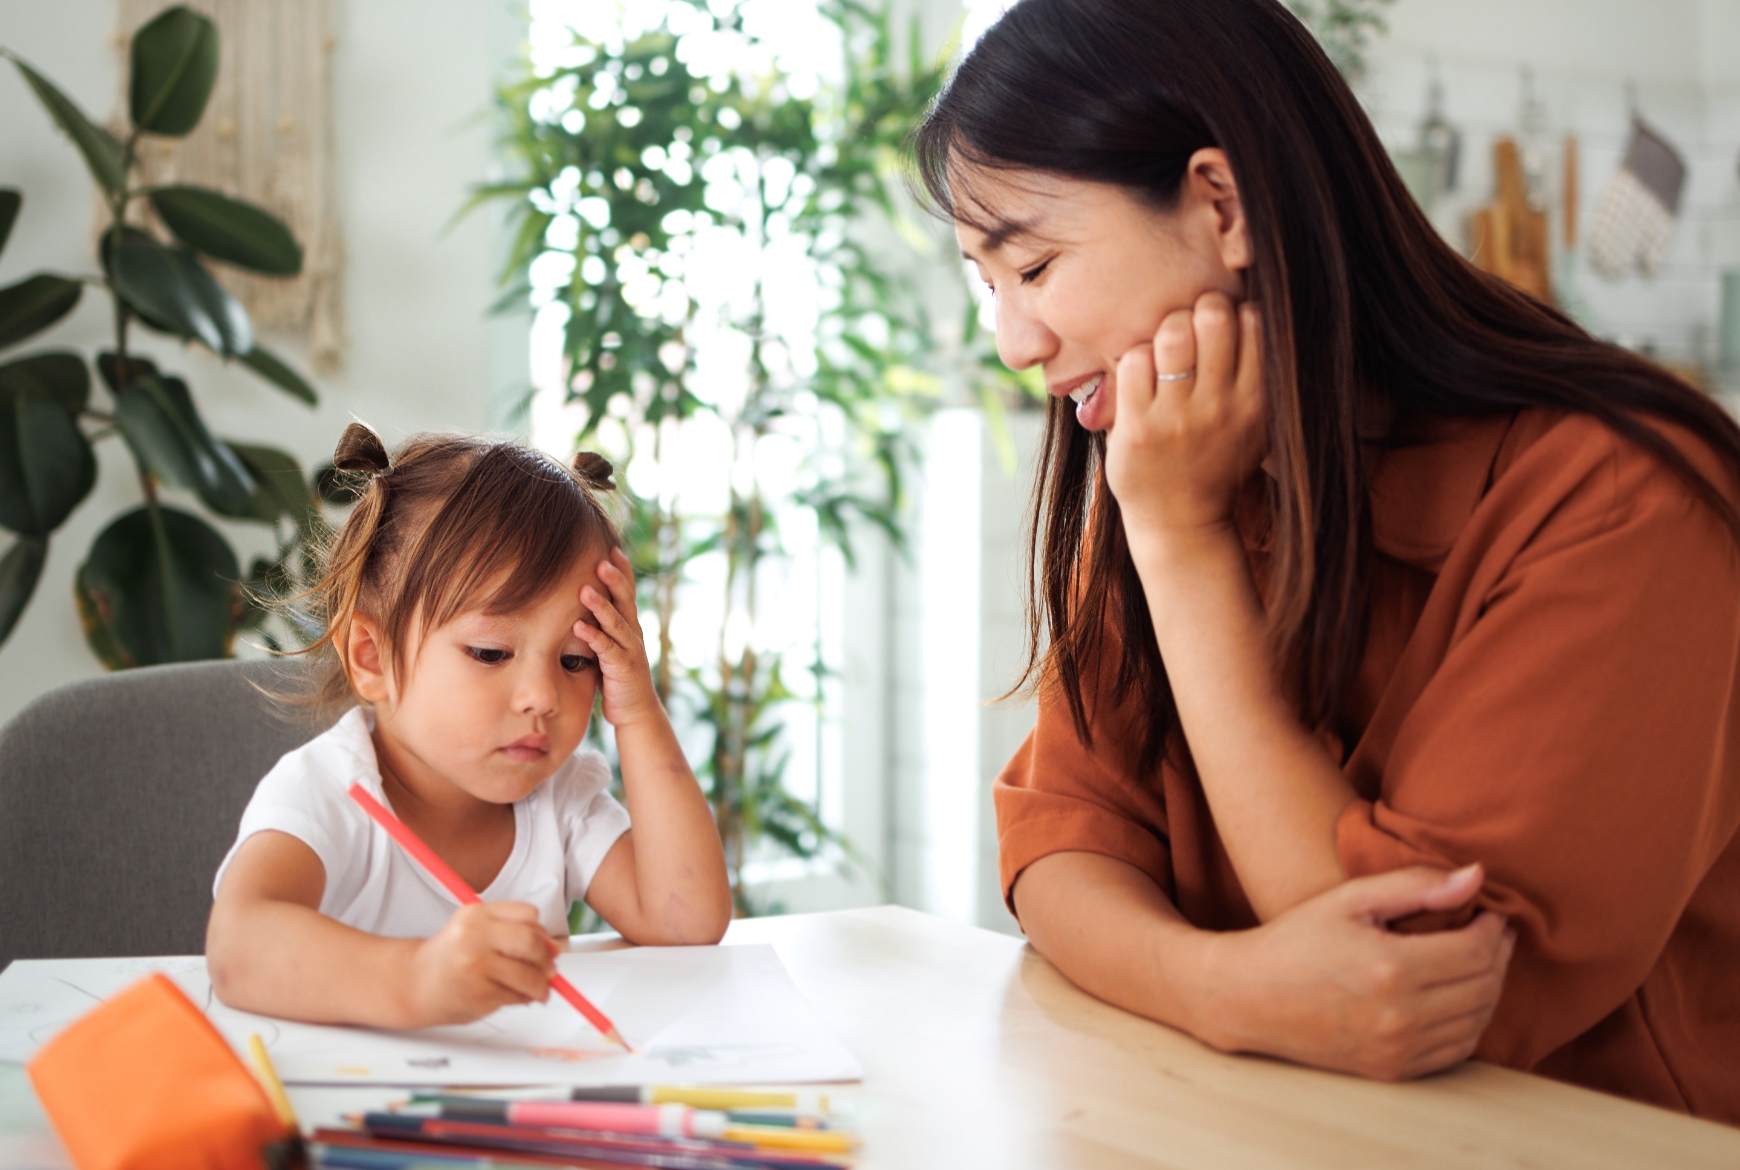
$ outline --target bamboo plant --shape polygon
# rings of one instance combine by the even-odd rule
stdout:
[[[93,358],[63,348],[10,357],[0,367],[0,524],[17,537],[0,558],[0,643],[14,630],[42,575],[51,536],[90,493],[98,472],[93,444],[120,437],[136,466],[143,504],[115,518],[95,539],[73,583],[87,642],[109,669],[227,656],[237,630],[262,623],[266,613],[249,599],[270,592],[269,583],[298,568],[302,537],[320,523],[319,503],[294,456],[272,447],[217,438],[204,425],[186,380],[135,352],[135,327],[202,346],[225,360],[237,361],[282,391],[311,406],[317,397],[307,380],[256,341],[246,310],[212,277],[206,263],[214,260],[268,276],[292,277],[301,270],[302,250],[283,223],[254,205],[193,185],[141,186],[134,163],[147,136],[183,137],[198,126],[220,68],[218,34],[209,18],[176,5],[141,27],[131,41],[127,130],[118,136],[91,120],[67,95],[18,56],[1,48],[49,115],[78,150],[98,188],[109,221],[98,242],[94,275],[35,274],[0,288],[0,351],[9,350],[66,318],[90,287],[106,292],[113,306],[113,342]],[[214,515],[272,526],[278,557],[256,559],[246,581],[228,540],[205,519],[166,501],[176,488],[190,492]],[[22,193],[0,188],[0,250],[23,209]],[[108,401],[91,399],[93,363]]]

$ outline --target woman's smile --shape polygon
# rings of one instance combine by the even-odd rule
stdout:
[[[1102,429],[1110,421],[1106,414],[1106,402],[1102,392],[1107,378],[1101,373],[1069,392],[1069,396],[1076,405],[1076,416],[1079,424],[1085,429],[1092,431]]]
[[[1048,392],[1051,396],[1059,398],[1067,397],[1075,404],[1078,421],[1087,429],[1097,429],[1093,422],[1101,413],[1097,396],[1107,380],[1103,370],[1048,384]]]

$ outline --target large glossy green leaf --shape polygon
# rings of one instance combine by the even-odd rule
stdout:
[[[91,121],[70,98],[15,55],[0,51],[13,62],[38,99],[81,152],[94,178],[112,195],[118,195],[124,190],[126,169],[122,147],[109,132]]]
[[[250,472],[257,486],[246,517],[274,522],[280,518],[287,518],[304,532],[310,529],[319,507],[308,481],[294,456],[275,448],[230,442],[228,445]]]
[[[99,351],[96,361],[99,372],[111,392],[117,394],[128,385],[143,377],[159,377],[158,367],[148,359],[130,354],[126,360],[126,377],[121,376],[120,362],[112,351]]]
[[[129,238],[113,251],[113,276],[118,294],[150,324],[167,326],[172,333],[200,342],[218,354],[231,357],[246,354],[253,346],[252,326],[243,307],[210,276],[192,254],[150,240]]]
[[[68,314],[78,303],[82,294],[82,286],[79,282],[52,274],[40,273],[0,289],[0,348],[11,346],[47,328]]]
[[[293,369],[271,352],[256,344],[250,351],[241,357],[241,362],[258,374],[287,392],[311,405],[318,404],[318,395],[314,388]]]
[[[134,33],[131,56],[130,115],[136,128],[151,133],[172,136],[186,135],[198,124],[215,83],[219,65],[219,41],[217,29],[209,19],[179,4],[164,11]]]
[[[8,188],[0,188],[0,251],[3,251],[21,207],[22,198],[19,190]]]
[[[88,402],[90,386],[89,368],[81,356],[70,351],[54,351],[34,355],[0,366],[0,397],[10,393],[30,393],[56,402],[72,413],[82,410]]]
[[[244,464],[227,445],[213,439],[197,411],[184,381],[171,377],[136,376],[132,384],[117,395],[116,418],[120,431],[135,456],[148,471],[170,485],[195,489],[206,503],[222,514],[246,516],[257,486]]]
[[[96,539],[76,578],[76,595],[88,642],[107,666],[118,668],[224,657],[229,654],[232,635],[240,615],[238,562],[232,549],[218,532],[199,518],[172,508],[145,506],[116,518]]]
[[[96,478],[96,461],[89,442],[78,428],[74,414],[54,398],[18,390],[0,390],[0,525],[22,536],[44,537],[61,524],[89,492]]]
[[[274,216],[255,206],[194,185],[156,188],[150,192],[150,201],[163,222],[178,239],[202,254],[271,276],[294,276],[300,273],[304,254],[287,227]]]
[[[112,261],[114,250],[117,245],[116,232],[110,227],[104,229],[98,239],[99,259],[104,272],[112,282],[114,278],[114,269]],[[128,243],[141,242],[150,243],[157,242],[154,235],[131,225],[123,224],[120,229],[119,243]]]
[[[19,538],[0,560],[0,645],[4,642],[16,625],[33,593],[46,560],[48,541],[44,538]]]
[[[117,245],[116,233],[106,228],[99,238],[99,259],[103,270],[112,286],[116,283],[113,255]],[[183,337],[180,327],[174,323],[155,316],[136,305],[127,305],[131,313],[145,324],[157,331]],[[149,233],[129,225],[123,225],[120,231],[120,243],[157,243],[156,238]]]

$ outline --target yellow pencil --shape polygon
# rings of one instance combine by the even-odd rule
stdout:
[[[249,1049],[257,1068],[259,1077],[265,1088],[281,1121],[294,1132],[299,1132],[299,1123],[293,1107],[273,1066],[263,1042],[258,1034],[251,1034],[249,1038]]]
[[[841,1131],[803,1130],[792,1128],[742,1125],[726,1127],[722,1135],[724,1141],[752,1143],[763,1148],[774,1148],[825,1153],[849,1153],[856,1145],[855,1136]]]
[[[677,1103],[697,1108],[727,1111],[732,1109],[760,1107],[797,1109],[802,1111],[826,1113],[828,1109],[828,1096],[811,1092],[769,1091],[677,1086],[652,1086],[638,1090],[604,1089],[597,1090],[577,1089],[572,1092],[573,1100],[598,1099],[621,1100],[625,1092],[634,1094],[629,1098],[649,1104]]]

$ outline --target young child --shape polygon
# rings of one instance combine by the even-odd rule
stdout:
[[[722,937],[732,909],[721,843],[709,809],[654,690],[637,617],[633,573],[595,493],[610,489],[608,461],[583,452],[571,470],[519,444],[449,436],[413,437],[391,459],[372,430],[352,423],[337,448],[335,467],[368,475],[371,482],[331,547],[315,596],[327,629],[314,650],[329,661],[322,697],[361,703],[313,741],[283,757],[260,783],[217,878],[207,941],[208,966],[217,996],[236,1008],[302,1020],[406,1028],[472,1021],[506,1005],[545,1000],[571,901],[582,898],[631,942],[710,945]],[[346,796],[358,780],[480,893],[484,903],[462,908]],[[600,690],[604,717],[615,727],[628,810],[608,794],[609,768],[601,755],[579,748]]]

